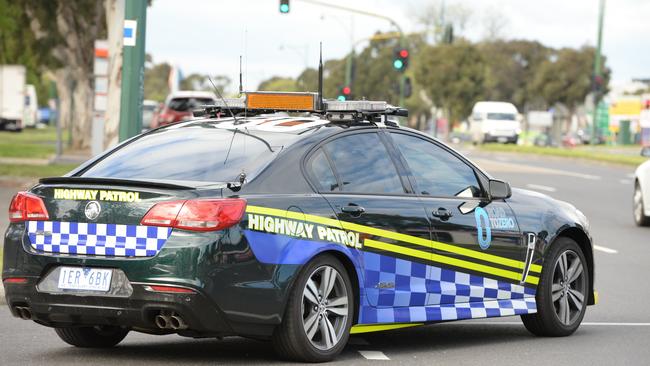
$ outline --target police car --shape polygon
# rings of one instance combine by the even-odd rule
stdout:
[[[129,331],[197,337],[240,336],[271,340],[281,357],[304,361],[329,361],[343,350],[350,334],[387,330],[455,320],[520,315],[526,328],[540,337],[572,335],[582,321],[587,306],[595,303],[593,253],[587,218],[573,206],[538,193],[511,188],[436,139],[397,124],[392,119],[408,112],[379,101],[324,101],[315,93],[253,92],[202,110],[202,118],[165,126],[132,138],[62,177],[41,179],[35,187],[14,197],[9,210],[10,223],[4,241],[3,282],[11,314],[54,329],[62,340],[77,347],[110,347],[119,343]]]

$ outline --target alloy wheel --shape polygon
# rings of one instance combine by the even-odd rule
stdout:
[[[634,213],[636,221],[637,222],[641,222],[643,218],[644,212],[643,213],[642,193],[640,188],[638,185],[635,187],[634,198]]]
[[[306,336],[312,345],[321,350],[329,350],[336,346],[342,337],[346,327],[348,315],[348,299],[346,286],[339,272],[331,266],[325,265],[315,269],[310,276],[303,291],[302,307],[303,325]]]
[[[579,317],[585,305],[586,301],[587,283],[585,273],[585,267],[577,253],[571,250],[565,250],[558,258],[555,264],[553,274],[552,291],[552,300],[555,310],[555,314],[563,325],[568,326],[573,324]]]

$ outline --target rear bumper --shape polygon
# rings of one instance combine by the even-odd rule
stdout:
[[[221,310],[216,307],[208,298],[199,292],[191,293],[158,293],[145,290],[145,284],[132,283],[133,293],[128,297],[85,296],[41,293],[36,289],[37,277],[24,284],[5,284],[5,298],[13,316],[20,317],[19,308],[28,308],[31,314],[31,319],[40,324],[51,327],[105,325],[115,325],[155,333],[169,333],[175,331],[158,329],[154,320],[155,316],[162,311],[173,312],[180,315],[188,325],[187,329],[177,331],[182,334],[192,336],[220,336],[233,335],[238,333],[227,321]]]

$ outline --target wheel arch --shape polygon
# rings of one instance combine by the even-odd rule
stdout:
[[[582,251],[587,261],[589,276],[589,296],[587,304],[590,305],[594,305],[596,301],[594,294],[594,261],[592,244],[589,236],[581,229],[577,227],[570,227],[561,231],[556,237],[554,241],[561,237],[570,238],[576,242]]]
[[[358,322],[359,311],[361,299],[360,292],[360,286],[362,280],[358,273],[357,268],[351,258],[347,255],[340,251],[334,250],[328,250],[322,252],[317,255],[319,256],[328,254],[333,256],[342,263],[349,277],[352,284],[353,296],[354,300],[356,301],[353,308],[354,312],[352,325],[357,324]]]

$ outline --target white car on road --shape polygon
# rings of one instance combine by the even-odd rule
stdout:
[[[638,226],[650,226],[650,159],[637,168],[635,175],[634,207],[634,215],[635,221]],[[641,154],[642,156],[650,158],[650,146],[647,146],[642,149]]]

